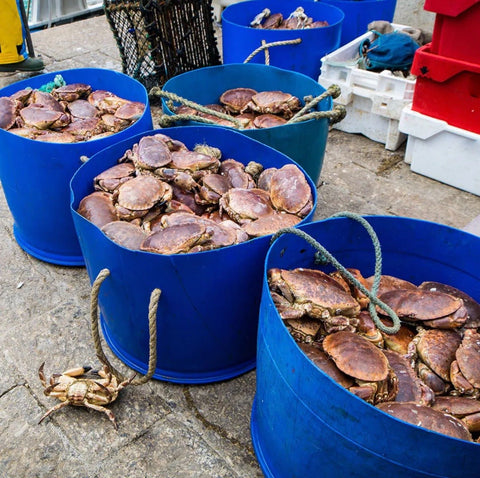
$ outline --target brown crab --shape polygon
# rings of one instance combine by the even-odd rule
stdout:
[[[132,160],[138,170],[154,170],[165,166],[171,162],[172,158],[172,154],[167,144],[162,139],[155,136],[146,136],[141,138],[139,142],[134,144],[131,150],[127,151],[127,158]]]
[[[219,203],[221,213],[226,212],[229,218],[241,225],[259,218],[273,214],[274,210],[270,200],[270,196],[266,191],[255,188],[250,189],[238,188],[232,188],[221,196]]]
[[[480,401],[477,399],[469,397],[455,396],[440,396],[435,398],[435,403],[433,403],[432,408],[449,414],[461,420],[466,426],[470,432],[480,432]]]
[[[221,162],[216,158],[210,155],[204,154],[197,151],[179,150],[171,153],[171,162],[169,163],[169,167],[182,171],[188,172],[196,181],[205,174],[214,173],[218,171]]]
[[[452,330],[432,329],[421,329],[410,343],[409,348],[408,357],[412,360],[412,364],[421,380],[428,386],[438,395],[446,393],[450,388],[450,368],[452,363],[455,359],[455,354],[461,343],[461,337],[457,332]]]
[[[114,221],[104,225],[101,229],[112,241],[126,248],[134,250],[140,249],[141,245],[148,235],[140,226],[127,221]]]
[[[100,228],[109,223],[118,219],[118,215],[113,202],[112,194],[102,191],[96,191],[84,197],[80,202],[77,212],[95,225]]]
[[[376,405],[379,409],[399,419],[420,427],[424,428],[456,438],[468,441],[472,441],[471,435],[466,426],[461,421],[449,414],[434,409],[430,407],[413,402],[389,402]]]
[[[326,355],[319,344],[315,343],[299,343],[298,346],[313,363],[338,383],[347,389],[354,385],[354,381],[353,378],[340,371],[333,360]]]
[[[102,191],[112,192],[123,183],[131,179],[135,174],[135,166],[131,163],[120,163],[109,168],[98,175],[94,179],[94,188],[97,190],[104,190]]]
[[[462,341],[455,353],[455,360],[452,361],[450,371],[450,379],[454,387],[456,392],[478,398],[480,395],[480,333],[475,329],[465,329]]]
[[[355,380],[355,384],[347,389],[354,394],[366,401],[373,404],[394,400],[398,390],[398,380],[386,357],[380,349],[364,338],[353,332],[344,330],[327,335],[323,341],[323,348],[326,354],[331,357],[340,370]]]
[[[301,218],[293,214],[273,211],[272,213],[249,222],[245,223],[242,227],[249,236],[256,237],[272,234],[283,228],[293,227],[301,221]]]
[[[432,281],[427,281],[419,285],[419,289],[425,290],[442,292],[463,300],[463,303],[468,313],[468,317],[464,325],[465,328],[476,328],[480,327],[480,304],[470,296],[464,292],[450,285]]]
[[[170,185],[152,176],[146,175],[142,175],[133,178],[120,185],[116,190],[114,196],[115,206],[119,218],[128,220],[138,218],[146,215],[151,208],[169,201],[172,197],[172,189]]]
[[[8,97],[0,97],[0,128],[7,130],[11,128],[15,125],[17,114],[18,102]]]
[[[313,200],[310,186],[305,176],[295,164],[287,164],[273,173],[270,182],[270,195],[273,206],[278,210],[297,215],[302,218],[306,216],[313,208]]]
[[[240,162],[233,159],[227,159],[221,162],[218,172],[227,178],[232,188],[255,188],[256,186],[255,182],[251,174],[248,173],[244,164]]]
[[[419,322],[430,327],[449,329],[459,328],[466,323],[468,313],[463,304],[463,300],[441,292],[418,289],[395,289],[378,295],[379,299],[392,308],[397,314],[401,320],[412,322]]]
[[[196,198],[197,203],[204,204],[218,204],[221,197],[224,194],[229,190],[231,186],[228,178],[220,174],[212,173],[201,178],[200,184]]]
[[[162,254],[175,254],[191,252],[192,248],[205,242],[211,238],[214,231],[197,222],[192,223],[180,224],[165,228],[153,233],[146,238],[141,247],[141,250]]]
[[[117,430],[117,424],[113,412],[105,407],[117,399],[118,393],[132,381],[135,375],[129,379],[119,383],[117,379],[112,373],[106,365],[95,374],[87,374],[92,369],[81,367],[67,370],[61,374],[54,374],[50,379],[48,385],[44,373],[44,363],[42,363],[38,372],[41,383],[45,387],[44,394],[58,398],[61,402],[46,412],[39,421],[39,424],[52,413],[68,405],[81,406],[105,413]]]
[[[83,119],[94,117],[98,115],[98,110],[86,100],[82,99],[78,99],[67,104],[67,109],[73,117]]]
[[[276,115],[269,113],[259,115],[254,118],[252,123],[255,128],[259,129],[270,128],[284,125],[288,122],[286,119]]]
[[[253,95],[250,102],[245,106],[245,111],[250,110],[263,114],[278,114],[287,118],[291,118],[296,111],[300,110],[301,104],[299,98],[291,94],[275,90],[277,91],[263,91]]]
[[[323,329],[328,333],[340,330],[355,330],[357,323],[356,317],[360,310],[358,303],[343,288],[340,284],[328,275],[319,270],[299,268],[292,270],[273,268],[268,271],[268,283],[276,306],[280,315],[291,327],[301,325],[296,322],[292,324],[291,320],[307,319],[316,321],[316,330],[314,336]],[[314,324],[309,324],[309,329]]]
[[[398,392],[394,401],[401,402],[413,402],[425,405],[431,405],[435,399],[435,393],[422,381],[418,377],[415,373],[408,360],[402,354],[389,350],[383,350],[383,352],[387,358],[390,366],[396,374],[398,381]]]
[[[222,105],[224,105],[227,110],[232,113],[239,113],[243,112],[244,108],[252,99],[253,95],[257,94],[256,90],[249,88],[235,88],[227,90],[221,95],[219,100]]]
[[[72,102],[81,98],[87,97],[92,91],[92,87],[89,85],[81,83],[72,83],[56,88],[52,90],[52,96],[60,101]]]

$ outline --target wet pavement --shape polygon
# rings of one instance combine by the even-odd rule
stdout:
[[[153,380],[139,387],[127,387],[110,407],[117,419],[119,427],[117,432],[104,414],[82,408],[67,407],[38,424],[38,420],[57,401],[45,396],[37,372],[43,361],[48,375],[82,364],[98,365],[90,332],[90,287],[86,269],[57,266],[36,260],[21,249],[14,240],[12,219],[2,192],[0,199],[0,371],[0,474],[2,478],[61,476],[66,477],[159,477],[194,478],[199,477],[246,478],[262,476],[252,448],[249,425],[251,406],[255,391],[255,370],[222,383],[203,385],[179,385]],[[480,198],[411,172],[404,160],[405,146],[394,152],[362,136],[332,130],[329,135],[318,194],[316,220],[341,211],[415,217],[473,231],[479,231]],[[33,33],[34,50],[45,59],[46,71],[93,66],[121,71],[121,60],[111,31],[104,16],[92,18]],[[25,78],[29,73],[0,76],[0,87]],[[110,360],[127,375],[132,372],[107,350]]]

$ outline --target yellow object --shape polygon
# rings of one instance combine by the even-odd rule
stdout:
[[[27,58],[26,50],[24,42],[23,29],[20,14],[16,0],[2,0],[0,10],[0,64],[5,64],[21,62]]]

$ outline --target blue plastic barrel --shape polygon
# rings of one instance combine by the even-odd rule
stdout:
[[[257,48],[261,47],[263,40],[268,43],[301,39],[301,44],[275,46],[269,47],[269,64],[275,66],[307,75],[314,79],[319,77],[321,65],[321,58],[340,46],[341,31],[344,18],[343,12],[335,7],[320,2],[283,0],[251,0],[230,5],[222,12],[222,39],[223,63],[243,63]],[[321,28],[290,30],[281,29],[277,30],[250,28],[250,22],[267,7],[272,13],[281,13],[286,19],[298,7],[303,7],[307,15],[318,21],[327,21],[329,25]],[[250,62],[265,64],[265,54],[261,52],[250,60]]]
[[[69,182],[75,172],[81,164],[81,156],[90,156],[113,143],[152,128],[152,121],[147,92],[143,85],[125,74],[105,69],[88,68],[61,71],[39,75],[10,85],[0,90],[0,96],[8,96],[24,88],[39,88],[43,85],[54,80],[55,75],[61,75],[67,83],[87,83],[95,89],[108,90],[123,98],[146,103],[146,108],[140,119],[128,128],[116,134],[96,140],[78,143],[50,143],[28,139],[0,129],[0,143],[2,147],[0,158],[0,178],[7,202],[14,221],[14,235],[19,246],[29,254],[41,260],[51,263],[69,266],[82,266],[84,262],[71,216],[69,205]]]
[[[397,0],[319,0],[322,2],[336,7],[342,10],[345,16],[342,26],[341,38],[339,46],[342,46],[367,32],[369,23],[376,20],[384,20],[389,22],[393,21]]]
[[[231,64],[202,68],[181,74],[170,79],[165,83],[163,90],[173,93],[202,105],[214,103],[218,103],[220,95],[226,90],[241,87],[249,87],[258,91],[273,90],[280,90],[296,96],[302,100],[306,96],[316,97],[325,92],[324,88],[312,79],[302,74],[270,66],[255,64]],[[324,157],[329,125],[329,119],[321,118],[269,128],[261,129],[247,129],[240,131],[245,135],[272,147],[285,154],[302,166],[316,185],[319,179]],[[328,97],[321,101],[316,107],[316,111],[328,111],[332,109],[332,99]],[[167,105],[167,101],[163,98],[163,111],[170,115],[174,114]],[[187,124],[206,125],[199,122],[190,122]]]
[[[251,430],[255,453],[267,478],[337,477],[402,478],[448,477],[453,478],[478,478],[480,466],[480,446],[476,443],[459,440],[400,421],[353,395],[315,366],[299,348],[284,325],[272,301],[267,285],[266,272],[273,267],[289,269],[299,267],[314,268],[314,249],[301,238],[291,234],[282,236],[273,243],[266,256],[259,322],[256,385],[257,389],[252,412]],[[480,238],[456,229],[430,222],[400,217],[371,216],[366,218],[378,235],[383,253],[383,273],[398,276],[418,284],[426,279],[451,284],[480,301]],[[364,228],[357,221],[340,218],[316,222],[299,227],[319,242],[345,266],[358,268],[367,276],[374,273],[374,254],[371,240]]]
[[[102,328],[107,342],[113,351],[124,363],[144,374],[148,368],[149,335],[148,320],[148,308],[150,292],[159,287],[162,291],[157,310],[157,365],[154,377],[166,381],[184,383],[208,383],[231,378],[254,368],[256,360],[256,340],[264,261],[271,236],[260,237],[237,245],[199,253],[164,255],[126,249],[110,240],[103,232],[76,212],[81,199],[93,191],[92,179],[100,172],[115,164],[125,151],[133,146],[144,135],[138,135],[110,147],[96,154],[76,172],[71,182],[72,198],[71,207],[74,221],[89,276],[92,283],[102,268],[108,268],[111,273],[101,286],[99,298]],[[278,167],[293,163],[288,157],[237,132],[216,126],[163,128],[157,131],[183,142],[190,148],[204,143],[220,148],[224,158],[233,158],[246,164],[253,159],[266,167]],[[316,204],[316,189],[309,179],[313,197]],[[312,220],[313,211],[302,222]]]

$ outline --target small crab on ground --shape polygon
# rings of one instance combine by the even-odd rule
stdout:
[[[95,374],[90,375],[91,368],[87,367],[80,367],[68,370],[60,374],[55,374],[50,378],[50,382],[48,385],[44,372],[44,364],[43,362],[38,371],[40,380],[45,389],[43,394],[58,398],[61,402],[53,407],[44,414],[39,421],[39,424],[52,413],[68,405],[87,407],[105,413],[116,429],[118,428],[113,412],[104,406],[114,402],[118,396],[119,391],[131,383],[135,375],[128,379],[119,383],[117,378],[106,365]]]

